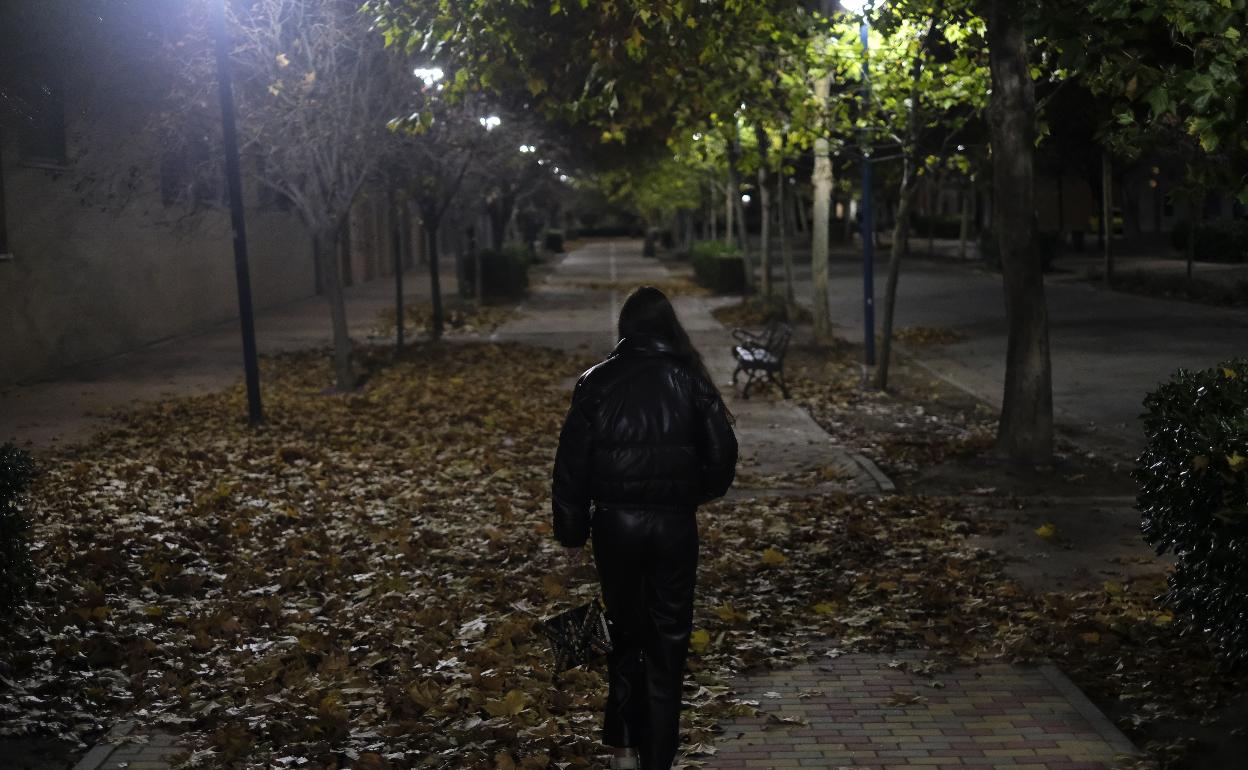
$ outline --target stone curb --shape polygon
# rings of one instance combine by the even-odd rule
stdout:
[[[859,452],[849,451],[848,454],[876,483],[879,487],[881,492],[886,493],[895,493],[897,490],[895,483],[869,458]]]
[[[133,732],[138,723],[130,719],[116,724],[73,766],[72,770],[98,770],[109,758],[119,745],[118,741]]]
[[[1115,752],[1139,757],[1142,753],[1074,683],[1054,664],[1039,665],[1039,670],[1044,676],[1071,704],[1089,723],[1097,733]]]

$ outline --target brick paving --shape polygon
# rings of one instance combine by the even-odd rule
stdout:
[[[142,728],[132,721],[126,721],[118,724],[74,766],[73,770],[168,770],[189,752],[180,742],[178,737],[164,732]]]
[[[1055,668],[990,664],[944,671],[927,669],[922,651],[890,656],[854,654],[744,678],[734,686],[741,698],[757,702],[763,714],[724,722],[725,733],[705,767],[726,770],[749,768],[800,770],[811,767],[852,770],[898,770],[914,768],[1007,768],[1011,770],[1111,770],[1117,759],[1136,753],[1129,741]]]

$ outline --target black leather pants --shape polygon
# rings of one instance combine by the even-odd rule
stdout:
[[[598,509],[593,516],[593,545],[612,637],[612,652],[609,658],[609,688],[604,727],[604,743],[613,747],[637,747],[643,770],[669,770],[679,744],[679,720],[684,668],[691,630],[698,550],[698,535],[694,511]]]

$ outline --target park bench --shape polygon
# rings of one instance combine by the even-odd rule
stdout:
[[[744,373],[746,380],[742,395],[747,400],[752,387],[760,378],[779,386],[785,400],[790,397],[784,378],[783,368],[784,360],[792,334],[791,326],[783,322],[771,321],[763,332],[751,332],[740,328],[732,330],[732,335],[738,343],[732,350],[737,364],[732,376],[732,385],[736,386],[740,375]]]

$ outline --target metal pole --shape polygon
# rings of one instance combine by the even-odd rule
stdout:
[[[875,365],[874,306],[874,230],[872,218],[872,173],[870,159],[869,136],[864,128],[862,160],[862,213],[861,222],[863,249],[862,260],[863,276],[864,366],[871,367]],[[864,104],[869,105],[870,95],[868,56],[868,27],[865,15],[860,26],[860,36],[864,52],[864,59],[862,67],[864,90]]]
[[[214,19],[216,52],[222,119],[226,179],[229,193],[234,255],[250,424],[254,426],[263,422],[248,263],[246,237],[233,98],[229,70],[229,44],[225,22],[225,0],[219,0],[214,5]]]

